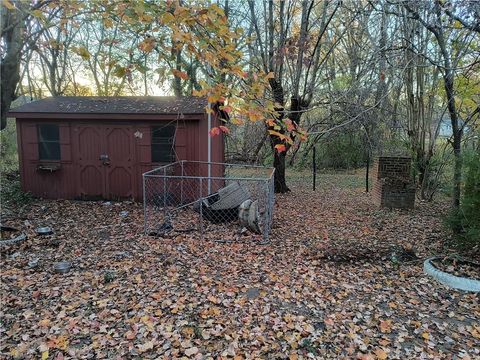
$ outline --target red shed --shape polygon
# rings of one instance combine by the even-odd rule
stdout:
[[[142,183],[142,173],[164,164],[179,160],[207,161],[208,145],[208,115],[205,109],[207,105],[206,99],[193,97],[55,97],[32,102],[11,110],[9,116],[16,117],[21,180],[22,189],[40,197],[54,199],[141,199],[143,194]],[[222,136],[213,136],[211,140],[211,162],[224,162],[224,146]],[[219,125],[220,121],[215,110],[212,114],[212,127]]]

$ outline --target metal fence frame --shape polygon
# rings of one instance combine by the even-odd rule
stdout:
[[[213,162],[180,160],[154,169],[144,173],[142,177],[143,181],[144,231],[147,235],[157,229],[161,220],[152,228],[152,211],[155,218],[162,219],[161,212],[163,212],[163,224],[172,217],[172,213],[174,214],[180,210],[195,206],[199,207],[198,212],[198,230],[202,239],[204,236],[203,201],[212,196],[211,185],[220,183],[237,182],[263,188],[265,196],[262,200],[262,206],[263,210],[261,214],[262,220],[262,243],[268,243],[273,218],[274,192],[274,168],[252,165]],[[169,201],[167,187],[173,182],[179,184],[179,203],[175,206],[168,206],[167,202]],[[187,195],[184,187],[186,182],[194,183],[198,182],[198,196],[185,202]],[[163,188],[163,192],[157,192],[153,195],[163,199],[163,204],[159,204],[152,200],[149,188],[151,181]],[[198,168],[203,167],[208,169],[207,175],[201,173],[197,174],[189,174],[184,170],[190,166]],[[238,176],[234,171],[246,171],[254,174],[254,176]],[[216,176],[209,175],[213,166],[217,169]],[[223,169],[222,176],[218,176],[219,169]],[[175,170],[177,174],[171,175]],[[241,227],[237,226],[237,231]]]

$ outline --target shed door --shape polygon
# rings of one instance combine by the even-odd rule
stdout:
[[[105,140],[104,145],[105,153],[108,157],[109,164],[106,168],[105,176],[106,192],[106,198],[110,199],[127,198],[132,198],[135,185],[133,166],[134,155],[134,147],[132,129],[129,125],[114,125],[105,127],[104,138]]]
[[[99,161],[99,157],[102,152],[103,128],[96,126],[84,126],[80,125],[77,130],[78,138],[77,142],[78,146],[78,159],[77,161],[79,169],[79,192],[81,197],[87,199],[95,199],[103,198],[105,194],[105,169],[101,161]]]
[[[135,180],[133,174],[133,161],[135,157],[133,141],[132,128],[128,125],[89,125],[85,124],[78,126],[77,132],[78,136],[78,157],[80,196],[86,199],[95,199],[99,198],[112,199],[132,198],[134,196]]]

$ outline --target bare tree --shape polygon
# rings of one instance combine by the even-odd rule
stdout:
[[[267,130],[278,132],[285,135],[291,127],[295,128],[299,126],[302,114],[306,110],[311,106],[319,80],[320,70],[326,59],[330,53],[329,49],[323,49],[323,41],[328,27],[340,6],[340,2],[318,2],[305,0],[299,3],[295,2],[283,2],[276,3],[272,0],[265,3],[263,9],[259,8],[259,4],[250,0],[249,4],[250,16],[255,42],[251,49],[252,54],[258,61],[258,65],[263,71],[272,73],[273,77],[269,79],[271,95],[275,103],[275,108],[277,115],[275,121],[276,125],[268,126]],[[289,192],[285,176],[285,165],[286,153],[292,145],[276,135],[270,135],[270,143],[274,154],[275,180],[275,192]],[[275,151],[279,145],[283,145],[286,151]],[[275,128],[284,123],[280,130]]]
[[[475,37],[472,33],[463,34],[449,33],[449,23],[451,18],[445,17],[440,0],[436,0],[432,3],[419,3],[411,1],[406,1],[402,2],[409,15],[427,29],[434,37],[438,46],[442,61],[436,62],[429,57],[429,61],[433,62],[442,73],[443,82],[452,129],[452,146],[455,158],[453,181],[453,207],[455,210],[459,208],[460,202],[462,171],[462,162],[461,153],[462,139],[464,128],[464,124],[460,119],[456,101],[455,88],[455,75],[461,59],[465,54],[464,50]],[[455,51],[455,48],[460,50]]]
[[[1,111],[0,126],[0,130],[4,129],[6,125],[6,115],[9,110],[12,101],[15,99],[17,86],[20,80],[20,65],[27,41],[34,41],[39,37],[39,32],[32,32],[30,26],[31,14],[47,5],[50,0],[36,1],[32,5],[28,2],[20,0],[4,1],[0,7],[1,29],[1,68],[0,72],[1,82],[1,101],[0,105]]]

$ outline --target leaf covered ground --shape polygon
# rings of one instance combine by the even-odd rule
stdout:
[[[2,358],[87,359],[185,358],[194,359],[300,359],[304,358],[365,359],[480,359],[480,308],[478,295],[451,290],[430,280],[422,272],[422,258],[440,252],[445,238],[441,217],[447,207],[447,203],[421,203],[412,211],[378,210],[363,189],[361,174],[321,175],[316,193],[297,175],[292,181],[292,193],[277,196],[270,245],[259,245],[250,237],[227,243],[199,240],[193,232],[162,239],[142,235],[143,216],[140,204],[63,201],[38,201],[11,214],[8,224],[27,230],[29,237],[25,243],[2,250],[0,352]],[[413,249],[420,261],[391,261],[391,254],[402,248]],[[53,273],[53,264],[61,260],[71,260],[74,268],[67,274]],[[51,225],[56,233],[49,237],[35,236],[34,229],[40,225]],[[39,266],[31,270],[27,262],[39,258]]]

